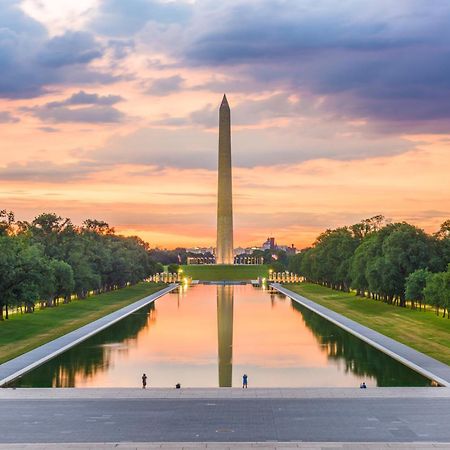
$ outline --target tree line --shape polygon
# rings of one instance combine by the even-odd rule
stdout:
[[[312,246],[289,258],[288,270],[304,276],[306,280],[335,289],[345,291],[355,290],[357,295],[405,307],[408,300],[413,308],[427,304],[435,306],[437,314],[441,309],[448,317],[450,310],[450,220],[445,221],[438,232],[430,234],[406,222],[396,223],[388,223],[382,215],[363,220],[357,224],[326,231],[319,235]]]
[[[38,215],[32,222],[16,221],[13,212],[2,210],[0,214],[0,321],[8,317],[8,312],[11,307],[19,308],[26,312],[33,312],[38,301],[43,306],[54,306],[60,301],[69,302],[73,296],[82,299],[90,293],[105,292],[139,282],[160,271],[164,268],[152,259],[147,243],[137,237],[126,237],[118,235],[106,222],[92,219],[85,220],[81,226],[75,226],[70,219],[61,217],[53,213],[45,213]]]

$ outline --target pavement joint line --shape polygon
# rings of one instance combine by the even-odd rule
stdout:
[[[128,316],[177,288],[180,284],[174,283],[148,296],[134,302],[120,309],[98,319],[38,347],[0,365],[0,383],[1,387],[71,348]],[[28,363],[19,369],[8,372],[9,365],[13,367],[22,359],[25,361],[35,353],[38,355],[47,346],[51,348],[59,340],[63,341],[70,337],[73,333],[74,336],[73,340],[48,353],[36,358],[32,363]],[[90,330],[83,333],[83,329]],[[74,337],[82,332],[81,336]],[[2,375],[2,372],[7,372],[7,374]],[[94,324],[98,324],[97,328]]]
[[[450,367],[447,365],[435,359],[382,334],[347,317],[313,301],[284,287],[278,283],[271,283],[270,286],[303,306],[344,330],[403,364],[428,378],[437,382],[443,386],[450,387]],[[444,371],[448,372],[447,378],[438,375],[430,369],[424,367],[391,349],[382,343],[376,341],[363,333],[371,334],[388,344],[394,344],[405,348],[414,356],[427,360],[434,365],[439,367]],[[356,328],[360,328],[361,332],[357,331]]]
[[[275,449],[294,449],[292,448],[315,450],[330,450],[334,449],[351,450],[365,449],[370,450],[399,449],[410,449],[424,450],[440,448],[445,449],[450,449],[450,442],[403,442],[310,442],[304,441],[300,442],[290,441],[289,442],[277,441],[273,442],[144,442],[127,442],[59,443],[12,443],[4,444],[0,443],[0,450],[10,450],[19,449],[40,450],[79,449],[77,450],[85,449],[108,450],[113,449],[126,450],[130,449],[141,450],[158,448],[178,450],[183,449],[219,449],[240,450],[256,448]]]

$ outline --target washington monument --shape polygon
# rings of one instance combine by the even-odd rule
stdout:
[[[230,110],[227,99],[225,94],[219,109],[219,134],[218,169],[218,199],[217,222],[216,264],[233,264],[234,260],[233,249],[233,224],[232,201],[232,177],[231,154],[231,129]]]

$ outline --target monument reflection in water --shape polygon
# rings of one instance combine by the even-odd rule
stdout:
[[[218,338],[218,360],[219,382],[219,387],[232,387],[232,369],[233,347],[233,295],[234,287],[230,285],[217,285],[217,316]]]
[[[432,384],[429,380],[277,292],[254,288],[250,285],[237,286],[221,285],[199,285],[167,295],[32,371],[13,384],[23,387],[140,387],[140,375],[144,372],[149,376],[149,387],[173,387],[179,382],[184,387],[240,387],[243,373],[249,374],[250,387],[296,387],[345,386],[358,387],[363,380],[370,386],[426,386]]]

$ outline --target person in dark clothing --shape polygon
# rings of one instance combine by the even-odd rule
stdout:
[[[147,377],[145,373],[142,376],[142,388],[145,389],[147,384]]]
[[[248,378],[247,374],[244,374],[243,377],[243,388],[248,388]]]

